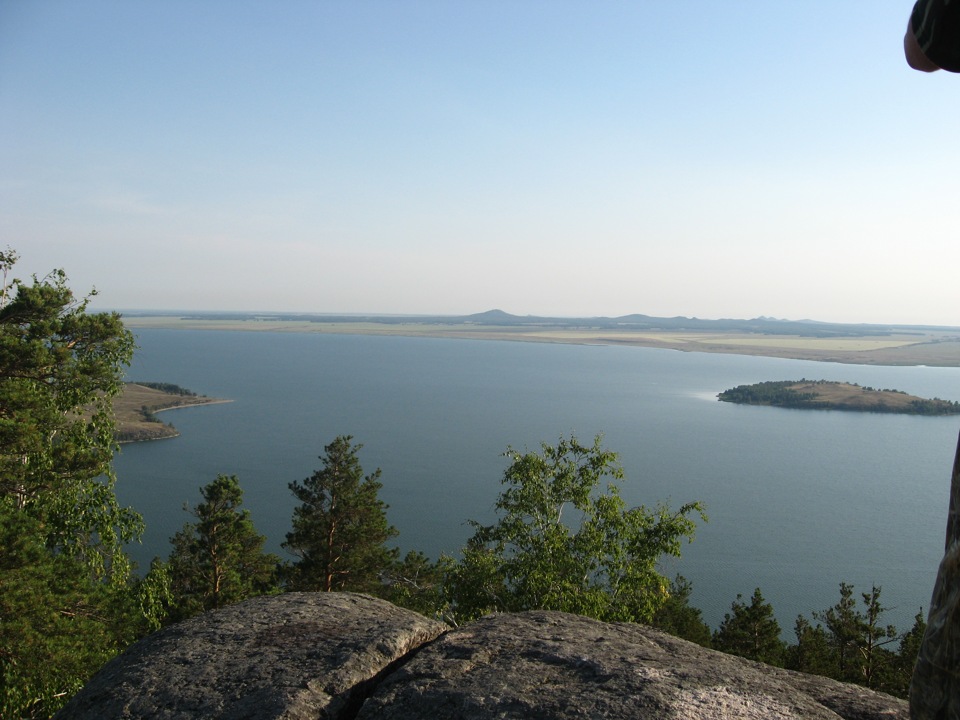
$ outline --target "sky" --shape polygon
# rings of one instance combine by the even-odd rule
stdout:
[[[97,288],[93,308],[458,315],[498,308],[518,315],[754,317],[960,326],[960,207],[958,196],[960,75],[911,71],[901,51],[911,0],[680,1],[396,0],[203,0],[0,0],[0,245],[19,252],[18,278],[64,268],[78,294]]]

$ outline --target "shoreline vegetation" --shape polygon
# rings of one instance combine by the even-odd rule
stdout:
[[[464,316],[374,316],[291,313],[174,313],[126,311],[122,316],[127,329],[231,330],[237,331],[302,332],[535,342],[646,347],[684,351],[749,355],[865,365],[960,367],[960,327],[828,323],[757,318],[749,320],[708,320],[680,317],[668,318],[634,315],[611,318],[558,318],[512,315],[496,310]]]
[[[115,439],[120,444],[166,439],[179,436],[179,431],[171,424],[165,423],[156,417],[156,413],[179,408],[230,402],[230,400],[206,397],[170,383],[144,382],[125,382],[123,391],[113,399],[113,408],[116,421]]]
[[[911,395],[899,390],[870,388],[853,383],[820,380],[816,381],[802,379],[798,381],[771,381],[739,386],[718,394],[719,401],[741,404],[800,409],[837,410],[867,412],[943,416],[960,414],[960,403],[939,399],[926,399]]]

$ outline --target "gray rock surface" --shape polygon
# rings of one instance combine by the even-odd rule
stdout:
[[[448,629],[446,625],[366,595],[339,593],[292,593],[258,598],[187,620],[147,637],[107,664],[56,717],[61,718],[107,719],[268,718],[298,719],[344,716],[356,711],[350,706],[361,701],[365,686],[393,662]]]
[[[709,650],[643,626],[624,623],[608,624],[569,614],[534,612],[490,616],[454,630],[378,599],[350,593],[294,594],[255,599],[195,618],[149,636],[106,665],[57,717],[75,720],[206,718],[385,718],[389,720],[463,718],[680,718],[692,720],[727,718],[867,720],[908,717],[906,702],[855,686],[778,669]]]
[[[762,720],[908,718],[906,701],[827,679],[778,669],[706,649],[645,626],[624,623],[608,624],[565,613],[535,612],[489,616],[446,634],[426,647],[411,660],[383,679],[361,709],[358,718],[395,720],[460,718],[464,720],[487,718],[671,718],[695,720],[737,718]]]

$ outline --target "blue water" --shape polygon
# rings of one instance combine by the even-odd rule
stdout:
[[[826,608],[838,601],[840,581],[853,583],[859,592],[880,584],[888,621],[907,630],[919,608],[926,608],[943,545],[949,478],[960,419],[747,407],[718,402],[715,394],[732,386],[766,380],[821,378],[898,389],[921,396],[960,400],[960,369],[875,367],[635,348],[389,337],[275,333],[143,330],[129,379],[171,382],[233,403],[170,411],[163,416],[183,433],[178,439],[124,446],[116,461],[119,497],[143,513],[149,528],[133,555],[142,565],[169,552],[168,538],[191,517],[182,508],[199,500],[199,488],[220,473],[238,475],[255,524],[278,553],[295,504],[287,484],[311,475],[326,444],[339,434],[351,434],[365,446],[359,455],[366,471],[382,468],[383,493],[403,550],[455,553],[471,533],[465,520],[492,521],[507,445],[524,450],[573,432],[586,441],[603,432],[606,446],[620,453],[626,476],[622,494],[630,504],[705,502],[710,520],[665,572],[681,573],[694,583],[693,602],[715,628],[739,592],[747,596],[759,586],[787,632],[798,614]]]

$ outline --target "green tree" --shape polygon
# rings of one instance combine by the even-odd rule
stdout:
[[[914,623],[910,630],[902,635],[894,663],[894,670],[887,691],[899,697],[907,698],[909,694],[910,685],[926,626],[924,615],[922,610],[914,617]]]
[[[861,683],[870,688],[887,687],[891,681],[893,672],[894,656],[885,648],[899,637],[896,628],[891,625],[880,625],[880,617],[886,609],[880,602],[881,588],[873,586],[870,593],[861,593],[865,611],[862,615],[862,633],[859,644]]]
[[[398,552],[385,544],[399,533],[386,520],[387,505],[379,499],[381,470],[365,476],[357,454],[363,445],[352,445],[352,436],[341,435],[324,447],[325,455],[321,457],[323,467],[301,482],[291,482],[288,486],[300,504],[293,511],[291,532],[287,533],[283,547],[297,558],[290,568],[289,587],[294,590],[325,591],[345,590],[378,592],[381,588],[381,574],[389,570],[397,560]]]
[[[784,644],[780,638],[781,630],[771,605],[765,601],[759,588],[756,588],[748,604],[743,601],[742,595],[738,595],[731,607],[731,613],[727,613],[713,639],[713,647],[721,651],[741,656],[756,661],[778,666],[783,663]]]
[[[858,645],[865,629],[862,615],[858,612],[853,594],[853,586],[846,583],[840,583],[840,599],[837,604],[820,613],[814,613],[814,617],[822,621],[825,625],[835,658],[836,678],[854,683],[859,680],[858,659]]]
[[[826,632],[820,623],[814,626],[802,615],[797,617],[794,630],[797,643],[788,648],[786,654],[786,667],[793,670],[829,677],[837,677],[836,660]]]
[[[7,278],[18,257],[14,251],[0,252],[0,271],[4,277],[0,289],[0,495],[17,508],[40,520],[50,549],[80,558],[97,577],[113,576],[119,584],[126,581],[130,565],[122,547],[142,532],[142,519],[135,512],[120,508],[113,492],[112,458],[115,446],[111,398],[121,391],[124,370],[132,358],[134,340],[117,313],[88,313],[89,298],[77,299],[67,285],[65,272],[57,269],[42,279],[27,282]]]
[[[201,489],[203,501],[190,511],[197,521],[186,525],[170,540],[173,546],[166,571],[169,575],[173,603],[171,619],[178,620],[212,609],[235,603],[247,598],[276,591],[276,576],[279,558],[263,552],[265,537],[256,531],[247,509],[241,509],[243,493],[236,476],[219,475],[217,479]]]
[[[101,665],[121,650],[143,630],[132,595],[114,584],[91,581],[89,570],[80,559],[63,553],[51,553],[46,546],[43,529],[37,520],[5,500],[0,503],[0,616],[0,718],[47,718],[67,701]]]
[[[690,514],[703,514],[700,503],[689,503],[675,512],[662,505],[651,511],[644,507],[627,508],[616,483],[623,475],[615,453],[602,449],[599,435],[591,446],[581,444],[575,437],[561,438],[556,446],[542,444],[540,453],[509,450],[504,454],[512,461],[501,482],[507,486],[495,504],[501,516],[494,525],[484,526],[472,521],[475,533],[445,577],[445,589],[455,621],[466,620],[487,612],[538,609],[562,610],[605,620],[649,622],[669,597],[669,584],[656,567],[663,554],[679,556],[682,541],[693,537],[695,526]],[[607,479],[606,491],[597,490],[602,480]]]
[[[380,576],[383,586],[382,596],[395,604],[415,611],[430,617],[442,616],[444,611],[444,601],[442,591],[443,568],[440,563],[431,562],[421,551],[410,551]]]
[[[25,281],[9,277],[18,257],[10,250],[0,253],[0,545],[0,717],[46,717],[66,701],[100,665],[146,628],[134,600],[131,566],[122,546],[142,532],[142,519],[135,512],[120,507],[113,490],[112,458],[115,447],[111,400],[121,389],[124,370],[131,358],[135,342],[116,313],[89,313],[89,297],[76,299],[62,270]]]
[[[702,613],[700,609],[692,606],[689,601],[693,589],[691,583],[681,575],[677,575],[670,585],[668,596],[661,607],[654,615],[651,621],[652,625],[673,635],[696,643],[705,647],[712,647],[712,636],[709,626],[702,620]]]
[[[881,588],[874,586],[869,593],[861,593],[864,611],[859,610],[852,585],[841,582],[839,603],[822,612],[814,613],[814,617],[824,623],[833,658],[834,671],[830,676],[839,680],[855,683],[878,689],[886,689],[895,682],[892,678],[894,671],[895,655],[885,648],[898,637],[896,627],[880,624],[880,618],[886,609],[880,602]]]

